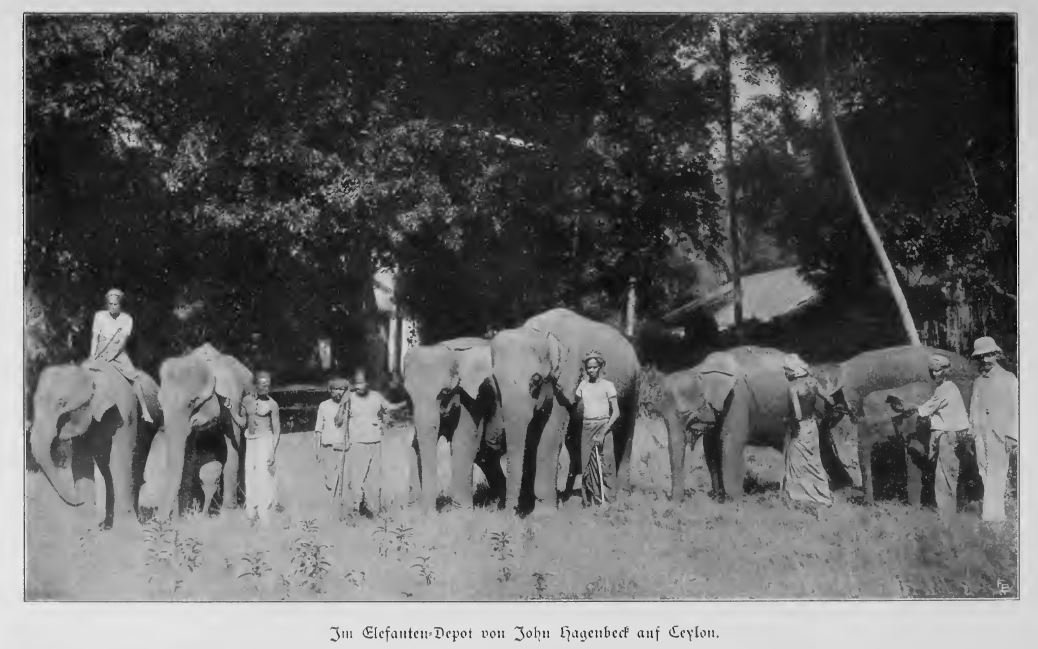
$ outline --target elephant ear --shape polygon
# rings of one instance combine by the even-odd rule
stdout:
[[[739,377],[732,371],[717,369],[712,369],[699,373],[699,379],[704,400],[713,410],[719,412],[723,410],[725,402],[734,387]]]
[[[549,374],[557,379],[561,379],[562,368],[564,353],[564,348],[560,340],[552,332],[547,332],[546,336],[548,356]]]
[[[475,400],[478,396],[480,387],[486,379],[490,376],[492,371],[489,358],[489,349],[474,349],[464,352],[456,364],[457,382],[465,393]]]
[[[123,400],[121,405],[118,396],[118,391],[128,388],[128,383],[121,373],[110,363],[93,362],[84,364],[86,378],[91,386],[90,409],[91,417],[99,423],[111,408],[120,406],[120,415],[126,420],[131,413],[125,410],[132,407]]]

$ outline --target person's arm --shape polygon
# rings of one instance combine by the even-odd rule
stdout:
[[[277,450],[279,444],[281,432],[279,409],[278,404],[271,398],[271,410],[270,414],[273,434],[272,439],[272,450],[270,463],[274,463],[274,456]]]
[[[610,431],[618,419],[619,415],[618,397],[614,386],[610,386],[607,394],[610,416],[606,432]]]
[[[574,398],[571,402],[566,396],[556,380],[550,381],[556,399],[570,414],[570,416],[575,416],[576,406],[582,398],[581,383],[577,388],[575,392]]]
[[[321,438],[326,425],[325,409],[322,404],[318,406],[317,415],[317,420],[315,426],[313,438],[313,443],[315,455],[318,454],[321,444]]]

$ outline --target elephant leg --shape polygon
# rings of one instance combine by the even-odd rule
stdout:
[[[561,500],[566,501],[571,497],[576,478],[582,474],[582,468],[580,464],[581,452],[581,440],[582,424],[579,418],[575,417],[571,417],[568,424],[564,443],[569,459],[568,471],[567,475],[566,484],[562,494]]]
[[[558,507],[558,492],[559,462],[564,442],[565,434],[569,419],[568,411],[561,407],[553,407],[549,415],[542,434],[537,451],[537,473],[534,483],[534,495],[537,502],[549,502]]]
[[[620,410],[619,417],[614,427],[613,438],[616,470],[614,500],[619,500],[630,486],[630,465],[637,414],[637,386],[635,385],[632,392],[628,395],[619,406]]]
[[[664,421],[667,431],[668,445],[671,473],[671,498],[673,502],[680,503],[684,500],[685,492],[685,461],[686,443],[685,428],[672,407],[665,408]]]
[[[115,512],[120,516],[129,515],[134,512],[133,481],[133,457],[137,439],[137,422],[132,420],[125,425],[117,428],[112,438],[112,443],[107,456],[114,502]]]
[[[723,426],[723,422],[709,427],[703,436],[704,455],[711,481],[711,489],[709,496],[717,501],[725,497],[721,456],[721,437]]]
[[[750,424],[749,409],[740,396],[736,396],[720,430],[718,453],[721,471],[719,482],[721,487],[720,499],[740,498],[744,491],[745,464],[743,455]]]
[[[522,451],[522,458],[520,486],[515,512],[522,517],[532,512],[536,503],[535,483],[537,476],[537,463],[540,441],[553,409],[550,400],[543,408],[537,411],[531,419],[526,432],[525,441]]]
[[[94,460],[105,486],[104,505],[105,517],[100,525],[101,529],[108,530],[112,528],[114,520],[115,492],[113,484],[113,478],[110,466],[110,450],[106,449],[101,449],[95,454]]]
[[[238,449],[230,437],[225,437],[225,442],[227,457],[222,469],[222,494],[221,511],[229,510],[238,506],[238,472],[240,461]],[[203,512],[208,511],[208,507],[204,507]]]
[[[420,493],[423,477],[423,471],[422,458],[418,439],[417,430],[412,437],[411,448],[415,454],[417,483],[415,491]],[[412,480],[412,486],[414,486],[414,480]]]
[[[466,506],[472,506],[473,500],[472,467],[475,461],[479,445],[481,428],[466,411],[460,414],[460,420],[451,440],[451,471],[450,496],[455,503]]]
[[[864,501],[868,504],[874,503],[874,494],[872,470],[872,439],[864,439],[861,429],[859,432],[862,440],[859,445],[859,459],[862,481]]]
[[[424,512],[434,511],[439,491],[439,478],[437,468],[437,443],[438,439],[436,427],[426,422],[416,421],[416,436],[418,440],[420,461],[424,469],[421,476],[421,507]]]
[[[500,464],[501,454],[493,451],[488,447],[484,445],[477,454],[475,462],[484,474],[487,480],[490,497],[490,502],[497,501],[499,509],[503,509],[505,505],[506,480]]]

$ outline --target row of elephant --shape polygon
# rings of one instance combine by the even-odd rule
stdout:
[[[590,449],[580,449],[581,412],[567,408],[582,377],[584,354],[595,348],[605,357],[605,375],[616,387],[620,413],[611,435],[617,474],[613,494],[619,497],[629,488],[629,465],[639,402],[640,364],[633,345],[616,329],[563,308],[536,315],[518,328],[501,331],[491,339],[465,338],[412,348],[404,358],[404,386],[412,400],[422,507],[432,509],[441,491],[435,467],[438,439],[445,436],[451,447],[451,484],[444,486],[449,497],[460,505],[473,502],[472,464],[479,466],[499,507],[512,502],[520,515],[531,512],[538,503],[554,504],[571,489]],[[131,387],[119,374],[101,365],[47,367],[40,377],[34,399],[34,418],[30,441],[34,457],[61,498],[73,506],[84,502],[75,463],[60,469],[53,459],[54,442],[72,439],[74,452],[91,458],[105,484],[105,527],[111,527],[114,516],[135,513],[147,463],[162,465],[149,479],[148,492],[157,517],[180,511],[199,487],[198,470],[222,463],[221,506],[236,506],[242,502],[243,401],[254,389],[252,372],[238,361],[207,344],[186,355],[163,362],[158,385],[143,372],[140,378],[155,428],[143,423]],[[743,449],[747,445],[783,448],[789,389],[782,368],[784,353],[770,348],[743,347],[711,354],[696,367],[666,376],[654,408],[667,426],[673,499],[684,498],[684,456],[701,436],[714,496],[722,499],[743,493]],[[867,352],[839,364],[818,366],[812,371],[840,407],[824,414],[823,432],[840,439],[855,439],[854,448],[836,446],[838,461],[872,499],[871,452],[889,415],[884,399],[891,391],[925,397],[934,390],[927,363],[933,348],[905,346]],[[944,352],[952,361],[950,376],[968,402],[976,369],[963,357]],[[571,459],[566,490],[558,492],[558,459],[564,444]],[[156,426],[163,426],[165,438],[160,459],[148,457]]]
[[[615,496],[622,496],[629,486],[629,465],[639,402],[640,365],[634,347],[618,330],[561,308],[533,317],[521,327],[500,332],[489,341],[468,337],[416,348],[405,357],[404,382],[413,402],[420,464],[434,463],[438,437],[446,437],[452,448],[450,498],[465,504],[472,498],[471,465],[474,461],[486,475],[491,494],[502,505],[512,501],[521,515],[540,502],[553,503],[569,492],[590,451],[580,446],[580,412],[568,412],[563,402],[573,403],[586,351],[597,349],[605,357],[605,376],[616,385],[620,413],[612,435],[616,472]],[[743,494],[745,471],[743,456],[746,445],[783,449],[789,412],[789,386],[783,367],[785,351],[749,346],[712,353],[697,366],[665,376],[661,394],[650,407],[667,425],[673,500],[684,499],[685,453],[702,437],[713,498],[723,500]],[[835,482],[864,488],[865,500],[873,500],[872,450],[895,434],[915,430],[917,418],[893,416],[885,400],[892,393],[911,403],[923,402],[935,389],[927,361],[936,349],[919,346],[903,346],[865,352],[841,363],[816,366],[812,372],[837,405],[822,412],[821,434],[828,439]],[[953,361],[949,373],[968,403],[977,369],[963,356],[941,351]],[[430,508],[441,488],[434,472],[422,480],[422,503]],[[564,444],[571,461],[565,490],[558,492],[558,459]],[[500,469],[500,457],[506,457],[507,478]],[[554,398],[553,382],[565,399]]]

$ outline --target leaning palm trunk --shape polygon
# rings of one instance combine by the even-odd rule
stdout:
[[[859,191],[833,110],[826,57],[827,30],[824,21],[821,26],[821,38],[820,43],[823,80],[821,95],[821,103],[824,116],[832,135],[836,152],[840,160],[842,172],[862,223],[880,261],[902,318],[902,322],[911,344],[919,347],[921,343],[905,298],[888,257],[885,252],[880,235],[869,214]]]

